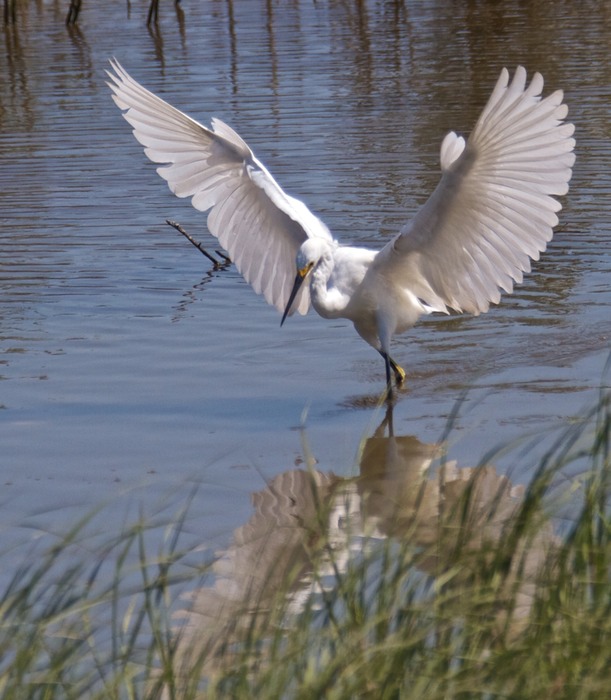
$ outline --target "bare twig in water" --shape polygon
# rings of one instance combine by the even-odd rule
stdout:
[[[202,244],[198,242],[178,223],[172,220],[166,219],[166,223],[174,228],[185,237],[205,256],[211,261],[215,269],[223,267],[231,263],[230,258],[218,250],[214,251],[223,259],[221,260],[217,259],[207,251],[205,249]]]
[[[16,24],[16,0],[4,0],[4,9],[3,13],[5,25],[12,24]]]
[[[216,254],[223,258],[224,263],[222,264],[231,264],[232,260],[226,255],[221,251],[217,249],[215,249]]]
[[[147,20],[147,26],[151,26],[151,23],[157,24],[158,20],[158,12],[159,0],[151,0],[148,13]]]
[[[151,24],[157,24],[159,15],[159,0],[151,0],[147,17],[147,26],[151,27]],[[178,10],[179,6],[180,0],[175,0],[175,6]]]
[[[81,7],[81,0],[71,0],[70,3],[68,13],[66,19],[66,25],[69,26],[76,24]]]

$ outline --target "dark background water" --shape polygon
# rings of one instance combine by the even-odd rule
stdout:
[[[4,27],[0,59],[0,499],[5,548],[15,533],[28,538],[65,529],[77,515],[103,502],[117,524],[137,513],[138,503],[151,512],[178,504],[194,483],[200,484],[193,506],[192,533],[204,541],[218,541],[249,516],[249,494],[274,475],[301,464],[303,453],[298,428],[304,421],[308,442],[323,471],[353,472],[360,442],[382,418],[373,404],[384,382],[383,362],[356,335],[349,322],[294,317],[280,330],[278,314],[252,292],[233,268],[219,273],[163,221],[172,217],[212,248],[204,216],[173,196],[143,154],[112,100],[103,78],[113,55],[142,83],[201,121],[217,115],[238,130],[283,186],[318,213],[339,239],[381,248],[430,193],[438,180],[438,148],[447,130],[469,133],[503,65],[543,73],[547,91],[563,87],[576,128],[577,162],[554,241],[520,288],[483,317],[431,317],[397,340],[393,355],[408,371],[408,387],[394,409],[395,432],[429,443],[438,441],[458,399],[467,392],[450,439],[449,455],[463,465],[476,463],[486,450],[529,433],[542,436],[528,458],[507,457],[499,463],[517,480],[526,480],[551,431],[562,429],[597,398],[608,353],[611,313],[609,288],[611,203],[611,9],[606,2],[289,2],[183,1],[179,10],[163,0],[158,28],[146,30],[147,3],[84,2],[77,28],[64,26],[68,2],[17,2],[17,23]]]

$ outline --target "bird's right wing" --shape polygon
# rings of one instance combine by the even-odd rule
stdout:
[[[445,311],[446,307],[478,314],[499,301],[501,289],[511,293],[514,281],[521,281],[523,272],[530,270],[530,259],[537,259],[551,238],[561,205],[553,196],[567,193],[574,158],[573,124],[563,121],[568,112],[560,89],[542,99],[543,78],[537,72],[527,86],[525,69],[519,66],[512,81],[504,69],[467,143],[453,132],[447,135],[441,147],[442,177],[435,191],[409,224],[376,257],[374,267],[395,285],[408,289],[433,310]]]
[[[226,250],[239,271],[257,294],[262,293],[268,303],[283,311],[288,301],[295,277],[295,258],[300,245],[309,237],[317,236],[332,239],[328,229],[302,202],[286,194],[237,133],[219,119],[212,119],[212,130],[200,124],[144,88],[127,73],[117,61],[110,61],[115,73],[107,72],[115,103],[124,111],[123,117],[132,125],[135,137],[145,148],[145,153],[152,162],[165,164],[156,170],[168,183],[171,190],[179,197],[190,197],[194,208],[208,212],[208,228]],[[304,285],[292,308],[306,314],[310,303],[308,286]]]

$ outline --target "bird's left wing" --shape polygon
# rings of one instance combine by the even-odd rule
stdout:
[[[207,222],[210,231],[227,251],[237,268],[256,293],[262,293],[267,301],[281,312],[286,307],[295,277],[295,258],[299,247],[308,237],[319,236],[332,240],[328,229],[303,203],[285,193],[239,135],[222,121],[213,118],[211,129],[195,121],[143,87],[128,74],[117,61],[110,61],[115,73],[107,71],[115,103],[124,111],[123,117],[132,125],[135,137],[145,148],[146,154],[152,162],[165,164],[156,170],[168,183],[171,190],[179,197],[190,197],[194,207],[201,211],[209,211]],[[305,284],[292,308],[303,314],[307,312],[310,301],[308,288]]]
[[[398,286],[407,288],[434,310],[445,311],[447,307],[476,314],[486,311],[491,303],[498,303],[501,290],[512,291],[514,281],[521,282],[523,272],[530,270],[530,259],[537,259],[551,238],[561,205],[553,196],[567,193],[574,158],[573,125],[563,121],[568,112],[560,89],[541,100],[543,78],[537,72],[527,87],[525,69],[519,66],[511,83],[507,70],[503,69],[491,96],[467,142],[452,132],[445,137],[441,149],[442,177],[435,191],[413,219],[377,256],[373,267]]]

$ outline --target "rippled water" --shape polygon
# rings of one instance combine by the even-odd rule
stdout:
[[[234,269],[212,272],[204,258],[163,221],[172,217],[212,248],[202,215],[172,195],[146,159],[112,101],[102,73],[113,55],[140,81],[198,119],[219,116],[239,131],[287,190],[307,201],[340,239],[381,247],[426,198],[438,179],[438,145],[450,128],[468,134],[503,65],[542,71],[548,90],[564,87],[578,141],[576,169],[555,238],[522,286],[483,317],[428,318],[396,342],[394,354],[408,372],[409,383],[394,409],[395,433],[437,442],[458,399],[468,391],[451,437],[450,454],[464,466],[475,463],[487,449],[527,433],[542,435],[566,425],[597,397],[610,338],[611,125],[610,10],[602,1],[586,12],[572,2],[430,3],[194,2],[184,0],[180,13],[167,1],[157,31],[145,29],[146,6],[85,2],[77,30],[64,27],[65,4],[19,2],[16,25],[4,28],[0,68],[0,464],[2,471],[2,526],[4,534],[59,531],[92,506],[106,501],[119,522],[142,502],[153,511],[197,482],[195,537],[222,539],[249,517],[249,495],[268,479],[300,463],[303,454],[298,427],[305,420],[307,440],[323,471],[351,472],[360,442],[381,419],[373,406],[384,381],[383,364],[346,321],[326,322],[314,315],[292,319],[280,330],[278,315],[250,290]],[[526,479],[533,464],[507,462],[517,480]]]

